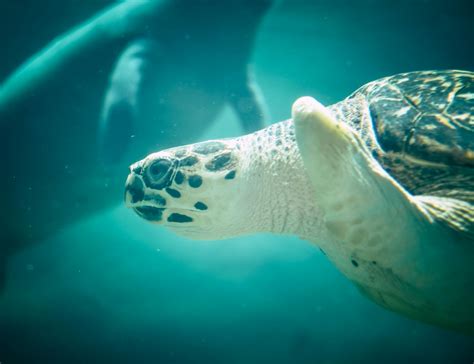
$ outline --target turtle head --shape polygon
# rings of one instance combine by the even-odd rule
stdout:
[[[195,239],[218,239],[239,234],[233,230],[232,218],[237,200],[239,185],[237,181],[240,166],[239,149],[238,143],[234,140],[216,140],[174,148],[151,154],[144,159],[132,165],[125,185],[125,201],[128,207],[133,208],[139,216],[151,222],[169,227],[181,235]]]
[[[135,210],[138,215],[151,222],[168,227],[180,235],[193,239],[217,240],[242,235],[264,232],[314,237],[319,229],[319,214],[313,198],[314,192],[306,174],[295,139],[292,120],[287,120],[256,132],[233,139],[215,140],[169,149],[152,154],[132,165],[126,182],[125,195],[126,204]]]

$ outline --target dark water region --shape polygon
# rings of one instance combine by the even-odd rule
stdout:
[[[0,298],[0,360],[2,364],[25,363],[410,363],[472,363],[474,359],[474,342],[472,338],[413,321],[383,309],[362,296],[352,284],[335,269],[320,251],[309,243],[293,237],[260,235],[215,242],[197,242],[180,238],[139,218],[120,205],[102,213],[89,216],[57,234],[18,253],[9,261],[5,291]],[[296,98],[308,93],[327,105],[340,100],[368,81],[400,72],[427,69],[474,69],[473,1],[402,1],[284,0],[273,5],[260,27],[253,53],[253,60],[256,77],[265,97],[271,122],[289,118],[291,105]],[[6,1],[0,3],[0,35],[4,44],[0,66],[0,79],[4,79],[30,55],[40,49],[54,37],[87,18],[111,2],[101,1]],[[227,107],[207,133],[189,141],[240,135],[242,130],[233,112]]]

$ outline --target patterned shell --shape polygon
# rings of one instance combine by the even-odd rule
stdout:
[[[339,114],[343,113],[346,121],[356,128],[374,155],[388,172],[411,193],[455,198],[474,203],[474,72],[455,71],[428,71],[404,73],[374,81],[362,87],[336,107]],[[363,112],[354,112],[355,108],[361,110],[361,105],[368,106],[369,116],[365,122],[361,120]]]
[[[380,145],[387,152],[406,154],[415,158],[436,163],[474,167],[474,73],[462,71],[426,71],[401,74],[379,80],[368,84],[359,91],[365,94],[369,102],[372,118],[375,124]]]

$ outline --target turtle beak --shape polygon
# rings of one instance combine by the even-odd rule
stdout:
[[[127,207],[133,207],[133,205],[143,200],[145,195],[145,186],[143,181],[141,177],[134,172],[131,172],[128,176],[125,185],[125,195],[124,197]]]

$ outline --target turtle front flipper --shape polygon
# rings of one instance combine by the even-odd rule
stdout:
[[[309,97],[303,97],[296,101],[292,110],[297,142],[307,173],[314,186],[315,201],[324,213],[325,225],[332,239],[352,247],[347,250],[349,255],[358,255],[361,260],[371,261],[375,257],[385,260],[384,264],[396,270],[399,257],[410,257],[409,250],[415,250],[420,240],[420,230],[431,231],[429,216],[413,197],[402,188],[380,165],[371,154],[357,133],[347,124],[337,120],[331,112],[317,101]],[[385,253],[379,254],[382,249]]]
[[[138,39],[131,42],[119,58],[110,79],[110,84],[105,97],[101,118],[99,130],[99,140],[100,156],[102,161],[107,164],[119,162],[124,155],[130,142],[136,126],[140,102],[139,98],[141,94],[140,90],[143,84],[143,79],[148,75],[145,73],[151,69],[159,56],[160,52],[160,48],[157,42],[149,39]]]

